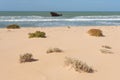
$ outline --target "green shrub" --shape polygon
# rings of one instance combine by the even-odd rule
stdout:
[[[42,38],[46,38],[46,33],[45,32],[37,31],[33,33],[29,33],[29,38],[37,38],[41,37]]]
[[[102,31],[99,29],[90,29],[89,31],[88,29],[88,34],[92,36],[102,37],[103,35]]]
[[[59,52],[57,53],[63,52],[61,49],[57,48],[52,48],[54,49],[48,49],[47,52],[48,53]]]
[[[33,60],[32,55],[31,53],[25,53],[27,54],[20,55],[20,63],[29,62],[31,62]]]
[[[85,63],[77,59],[74,59],[66,57],[65,64],[65,65],[69,66],[69,65],[73,66],[71,67],[74,68],[75,71],[81,72],[84,71],[82,72],[92,73],[95,71]]]
[[[36,37],[35,33],[29,33],[29,38],[33,38]]]
[[[19,25],[15,24],[10,24],[12,25],[8,25],[7,28],[8,29],[19,29],[21,27]]]

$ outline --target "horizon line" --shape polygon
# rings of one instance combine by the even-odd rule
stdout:
[[[58,11],[52,10],[55,12],[120,12],[120,11]],[[51,12],[51,10],[49,11],[38,11],[30,10],[26,11],[28,10],[25,11],[24,9],[23,12],[33,12],[31,11],[38,12]],[[6,12],[6,11],[13,12],[11,11],[17,12],[21,12],[22,10],[3,10]],[[2,12],[1,10],[0,12]]]

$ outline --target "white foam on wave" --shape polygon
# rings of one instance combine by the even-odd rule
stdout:
[[[120,23],[112,22],[99,22],[99,24],[111,25],[120,25]]]
[[[115,15],[113,16],[78,16],[71,18],[57,17],[50,17],[36,16],[0,16],[0,22],[23,22],[23,21],[27,22],[34,21],[32,22],[36,21],[34,22],[41,21],[120,21],[120,16],[119,15]]]
[[[36,21],[34,22],[39,21],[120,21],[120,17],[119,19],[12,19],[4,20],[0,20],[0,22],[20,22],[27,21],[25,22]]]
[[[85,18],[89,19],[93,18],[94,19],[98,18],[98,19],[111,18],[120,18],[120,15],[112,15],[110,16],[77,16],[73,17],[74,19]]]

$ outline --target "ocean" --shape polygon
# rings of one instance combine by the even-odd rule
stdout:
[[[56,17],[51,17],[50,12],[46,11],[45,12],[39,11],[41,12],[37,11],[0,11],[0,27],[2,28],[7,26],[8,25],[13,24],[17,24],[23,27],[46,27],[63,26],[120,26],[120,12],[69,12],[71,11],[67,12],[61,12],[63,11],[56,12],[61,14],[64,16]]]

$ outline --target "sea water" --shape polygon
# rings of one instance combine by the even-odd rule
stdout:
[[[45,12],[41,11],[0,11],[0,27],[6,27],[8,25],[13,24],[17,24],[23,27],[46,27],[63,26],[120,26],[120,12],[71,12],[69,11],[70,12],[65,12],[59,11],[58,13],[62,14],[64,16],[54,17],[51,16],[49,11],[43,11]]]

